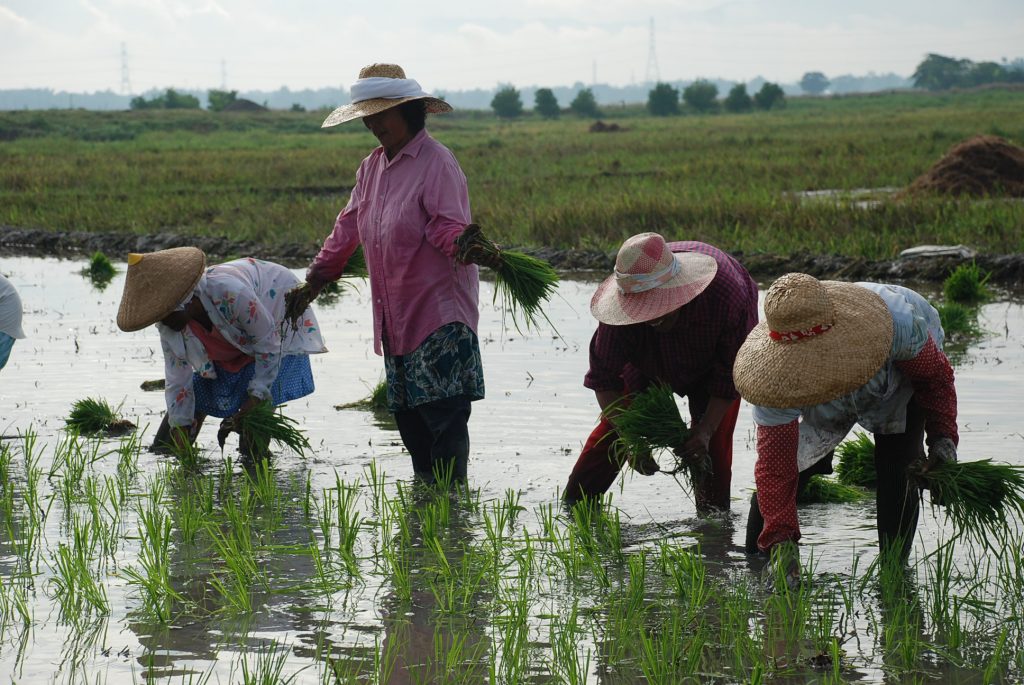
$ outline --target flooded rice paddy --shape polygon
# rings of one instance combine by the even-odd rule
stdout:
[[[314,449],[305,456],[280,450],[264,465],[240,464],[233,435],[222,454],[213,424],[203,428],[201,462],[191,467],[146,449],[163,413],[163,393],[141,391],[140,384],[163,376],[157,332],[121,333],[114,323],[124,273],[100,291],[79,273],[85,261],[5,257],[0,267],[22,293],[27,339],[18,341],[0,380],[0,681],[80,683],[427,683],[588,683],[1019,682],[1024,675],[1024,568],[1019,534],[997,553],[952,540],[940,511],[925,505],[909,573],[878,566],[873,503],[802,506],[804,584],[795,594],[765,592],[762,561],[742,553],[754,458],[750,409],[744,404],[736,432],[732,514],[699,520],[690,497],[671,477],[624,474],[605,509],[564,511],[558,494],[597,415],[592,393],[581,386],[593,322],[587,308],[594,281],[566,279],[547,312],[561,333],[517,334],[490,304],[491,285],[483,283],[481,333],[488,398],[473,405],[470,488],[452,495],[412,488],[410,463],[388,421],[367,412],[333,408],[365,397],[382,376],[382,361],[373,355],[367,285],[317,309],[330,353],[312,358],[317,392],[285,409],[305,429]],[[1024,378],[1024,305],[1006,293],[980,310],[986,336],[957,356],[962,458],[1024,463],[1024,432],[1018,419]],[[74,400],[103,397],[140,428],[138,434],[100,440],[68,434],[63,424]]]

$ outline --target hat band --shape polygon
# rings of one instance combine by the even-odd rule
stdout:
[[[819,335],[829,330],[833,324],[819,324],[809,329],[781,332],[769,330],[769,336],[774,340],[785,342],[791,342]]]
[[[419,83],[413,79],[402,79],[382,77],[365,77],[357,80],[350,88],[351,99],[353,104],[372,99],[382,98],[387,99],[398,99],[408,97],[430,97],[422,89]]]
[[[643,292],[656,288],[673,279],[681,271],[681,263],[673,257],[669,265],[661,270],[649,273],[640,273],[634,274],[621,272],[615,269],[614,273],[619,291],[624,294]]]

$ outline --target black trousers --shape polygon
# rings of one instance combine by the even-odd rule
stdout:
[[[875,448],[874,460],[877,477],[876,502],[876,524],[880,548],[883,553],[891,550],[898,552],[904,561],[908,558],[918,523],[920,503],[919,487],[907,474],[907,467],[915,461],[924,457],[924,413],[912,397],[908,406],[905,432],[897,434],[874,434]],[[745,551],[750,554],[759,553],[756,542],[763,526],[755,492],[752,496],[745,541]],[[803,490],[812,475],[832,473],[832,454],[800,473],[798,491]]]
[[[410,409],[395,412],[395,419],[404,444],[411,456],[416,477],[427,482],[433,482],[436,474],[446,474],[450,469],[453,480],[466,480],[470,445],[468,430],[468,422],[471,412],[471,400],[466,396],[458,396],[426,403]]]

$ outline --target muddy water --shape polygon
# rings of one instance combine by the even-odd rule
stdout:
[[[555,500],[597,415],[593,394],[581,386],[594,322],[587,307],[595,282],[582,279],[565,281],[547,311],[559,330],[519,335],[490,303],[491,285],[483,283],[480,328],[488,398],[474,405],[470,427],[473,444],[470,477],[484,500],[501,498],[508,488],[519,489],[526,510]],[[156,330],[121,333],[114,322],[124,274],[100,291],[79,273],[84,263],[57,259],[0,258],[0,270],[18,287],[24,304],[27,339],[16,342],[8,366],[0,372],[0,433],[10,436],[34,426],[43,444],[54,445],[73,401],[87,397],[103,397],[152,436],[164,407],[162,392],[142,392],[139,384],[164,375]],[[301,422],[316,450],[309,459],[283,454],[275,464],[278,471],[324,487],[333,485],[336,470],[346,481],[361,478],[372,461],[392,477],[407,478],[411,469],[396,434],[365,411],[337,411],[333,406],[361,399],[382,376],[382,361],[373,354],[367,285],[317,310],[330,353],[312,357],[317,392],[291,404],[287,414]],[[1018,415],[1024,394],[1024,308],[1019,299],[1005,295],[983,308],[980,322],[989,335],[966,351],[957,368],[962,458],[987,458],[1024,464],[1024,439]],[[735,438],[732,515],[708,521],[696,520],[692,501],[671,477],[626,474],[615,487],[615,501],[621,510],[626,541],[634,549],[673,534],[701,540],[703,556],[723,573],[756,573],[759,569],[742,554],[743,528],[753,480],[754,451],[749,406],[743,405]],[[138,680],[143,654],[162,654],[164,669],[156,668],[149,675],[171,679],[182,663],[207,665],[217,659],[216,626],[193,623],[165,633],[137,623],[119,607],[133,605],[131,590],[122,584],[110,592],[114,611],[91,654],[113,682],[132,673]],[[805,556],[813,558],[820,573],[850,574],[858,561],[861,569],[876,556],[873,503],[806,507],[800,511]],[[68,672],[54,656],[66,648],[67,631],[45,620],[47,602],[40,596],[32,645],[15,657],[10,649],[0,652],[0,675],[43,680]],[[310,628],[291,607],[281,608],[282,621],[260,626],[260,638],[285,640]],[[373,595],[358,599],[351,615],[352,629],[371,631],[381,618]],[[933,548],[945,525],[924,507],[917,548],[919,554]],[[199,440],[212,456],[219,457],[214,426],[206,426]],[[144,452],[139,463],[144,473],[166,459]],[[870,681],[881,675],[870,663],[859,675]],[[51,546],[62,533],[47,526]]]

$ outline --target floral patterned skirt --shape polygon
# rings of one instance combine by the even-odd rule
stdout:
[[[465,323],[453,322],[440,327],[428,336],[421,345],[408,354],[396,356],[385,354],[388,411],[394,412],[406,410],[432,401],[464,395],[475,401],[484,398],[484,384],[482,362],[477,335]]]
[[[217,379],[207,379],[196,373],[193,378],[196,414],[204,414],[220,418],[226,418],[237,412],[248,396],[248,387],[254,373],[255,363],[250,363],[237,372],[230,372],[216,365]],[[311,394],[315,389],[308,355],[300,355],[287,355],[282,358],[278,374],[271,388],[272,399],[275,406]]]

